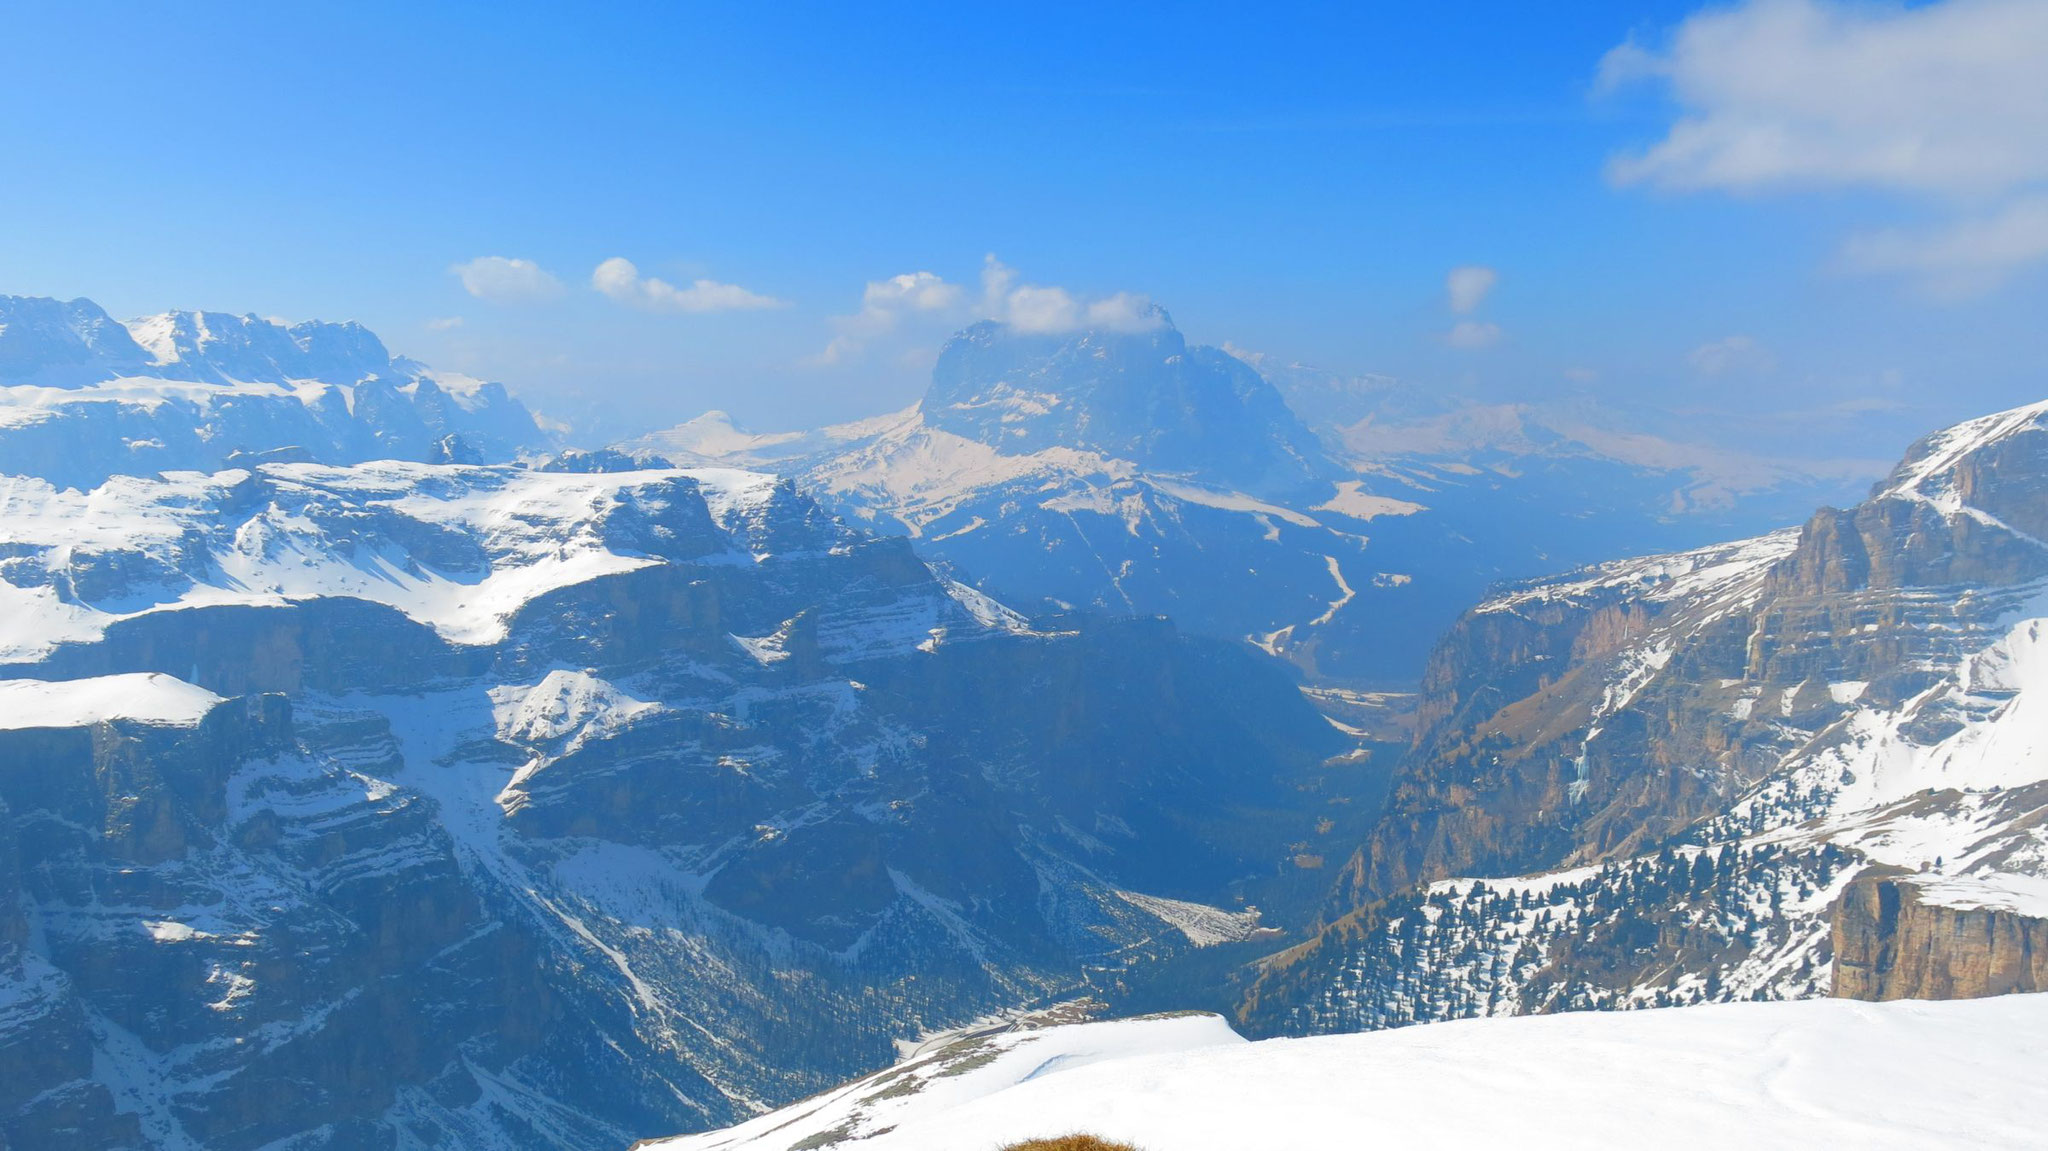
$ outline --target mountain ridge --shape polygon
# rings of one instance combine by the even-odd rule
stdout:
[[[753,434],[719,412],[621,444],[622,450],[682,462],[740,464],[795,475],[842,514],[902,534],[976,586],[1027,611],[1159,612],[1198,633],[1244,642],[1295,664],[1315,682],[1392,687],[1411,685],[1436,634],[1495,581],[1554,569],[1558,554],[1585,560],[1700,536],[1728,517],[1773,520],[1784,492],[1840,486],[1840,477],[1613,435],[1600,448],[1550,432],[1545,445],[1494,436],[1488,408],[1479,437],[1433,424],[1471,412],[1430,394],[1374,398],[1401,427],[1372,448],[1357,439],[1382,409],[1329,408],[1358,422],[1305,425],[1288,404],[1325,377],[1296,365],[1277,370],[1288,394],[1260,373],[1268,358],[1189,344],[1161,311],[1156,326],[1137,332],[1028,333],[985,320],[947,341],[923,399],[900,412],[809,432]]]
[[[503,462],[551,445],[554,439],[503,385],[435,370],[390,352],[375,335],[355,322],[295,324],[210,312],[169,312],[121,324],[90,301],[0,296],[0,449],[13,461],[7,470],[86,490],[115,475],[148,475],[165,470],[211,471],[283,451],[319,463],[346,464],[390,458],[418,461]]]

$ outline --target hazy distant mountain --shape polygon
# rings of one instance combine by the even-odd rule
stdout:
[[[1341,874],[1335,923],[1315,942],[1267,964],[1246,1012],[1261,1029],[1340,1030],[1473,1015],[1833,994],[1875,999],[1960,997],[2048,989],[2048,661],[2048,402],[1970,421],[1923,439],[1861,505],[1817,512],[1800,528],[1693,552],[1616,562],[1508,589],[1466,614],[1433,655],[1420,708],[1422,730],[1380,823]]]
[[[1852,465],[1805,469],[1651,438],[1572,427],[1527,408],[1462,406],[1390,384],[1357,386],[1299,367],[1275,368],[1288,396],[1240,357],[1187,343],[1161,312],[1152,329],[1028,334],[990,321],[971,326],[946,343],[923,401],[902,413],[806,433],[750,435],[718,412],[622,446],[675,461],[773,468],[795,476],[841,513],[913,536],[920,551],[985,591],[1026,610],[1166,614],[1194,632],[1245,641],[1292,660],[1321,679],[1411,683],[1436,635],[1491,583],[1619,554],[1641,553],[1786,522],[1875,472]],[[1312,430],[1287,399],[1329,421]]]
[[[295,323],[207,312],[172,312],[119,323],[90,301],[0,296],[0,459],[7,470],[86,489],[116,474],[145,475],[168,469],[208,471],[266,455],[334,464],[379,459],[497,461],[549,443],[530,412],[500,385],[431,369],[390,353],[376,336],[356,323]]]

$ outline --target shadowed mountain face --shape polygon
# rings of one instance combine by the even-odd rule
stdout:
[[[1968,996],[2039,987],[2044,977],[2027,953],[2048,923],[2048,681],[2041,643],[2048,622],[2048,403],[1973,420],[1926,438],[1855,508],[1820,510],[1801,528],[1694,552],[1613,563],[1507,589],[1465,615],[1432,656],[1419,718],[1422,730],[1380,823],[1343,871],[1323,937],[1268,964],[1245,1010],[1260,1026],[1340,1029],[1470,1014],[1835,993],[1875,998]]]
[[[847,528],[786,482],[735,470],[588,472],[384,462],[337,467],[303,463],[111,481],[86,494],[15,476],[0,491],[9,540],[0,579],[0,1133],[20,1147],[620,1147],[637,1137],[728,1122],[889,1061],[892,1041],[1008,1006],[1092,989],[1195,949],[1258,935],[1266,899],[1293,848],[1356,780],[1343,740],[1274,669],[1227,645],[1184,639],[1158,619],[1040,631],[983,595],[935,576],[901,541]]]
[[[1055,448],[1067,448],[1132,462],[1148,472],[1189,475],[1252,492],[1282,490],[1328,475],[1332,465],[1274,388],[1247,364],[1213,347],[1190,347],[1166,317],[1155,309],[1153,327],[1138,333],[1091,331],[1076,335],[1020,334],[993,320],[976,324],[946,342],[921,407],[925,426],[985,445],[1004,455],[1024,456]]]
[[[1187,342],[1156,309],[1142,330],[1033,333],[995,322],[973,324],[944,345],[924,399],[910,411],[815,432],[754,436],[715,413],[623,447],[677,461],[767,467],[795,476],[841,514],[913,537],[919,552],[1020,610],[1167,614],[1191,632],[1248,644],[1290,661],[1314,679],[1413,686],[1433,640],[1493,583],[1621,554],[1642,554],[1789,522],[1841,487],[1842,469],[1805,469],[1631,435],[1512,406],[1462,405],[1415,389],[1357,387],[1299,367],[1271,366],[1291,397],[1323,422],[1305,426],[1275,385],[1242,357]]]

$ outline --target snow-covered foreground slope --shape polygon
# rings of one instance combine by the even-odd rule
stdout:
[[[1245,1151],[1256,1148],[1420,1147],[1899,1148],[2038,1148],[2048,1093],[2048,995],[1965,1002],[1869,1004],[1819,1001],[1455,1022],[1389,1032],[1245,1043],[1214,1015],[1088,1024],[970,1039],[873,1077],[728,1130],[655,1143],[665,1151],[777,1151],[846,1148],[876,1151],[987,1151],[1028,1138],[1084,1131],[1153,1151]]]

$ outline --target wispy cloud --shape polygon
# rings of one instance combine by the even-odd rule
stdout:
[[[1948,0],[1911,6],[1832,0],[1747,0],[1732,7],[1707,9],[1683,21],[1660,47],[1628,42],[1608,52],[1599,70],[1605,90],[1646,82],[1662,85],[1681,110],[1661,141],[1611,159],[1607,173],[1617,185],[1649,185],[1679,191],[1717,190],[1753,194],[1795,189],[1861,187],[1932,200],[1952,217],[1922,234],[1883,233],[1854,238],[1844,248],[1844,265],[1862,270],[1905,272],[1936,283],[1989,285],[2014,268],[2048,257],[2048,230],[2037,195],[2048,182],[2048,5],[2036,0]]]
[[[1149,331],[1166,325],[1166,315],[1148,296],[1121,291],[1110,296],[1087,299],[1061,287],[1019,284],[1016,272],[992,254],[984,257],[982,303],[985,314],[1023,332],[1058,333],[1086,328],[1131,333]]]
[[[867,282],[863,290],[860,310],[829,319],[834,335],[825,348],[807,361],[815,365],[842,364],[866,353],[872,344],[893,338],[899,346],[893,356],[901,363],[928,362],[934,352],[924,344],[901,348],[903,339],[932,339],[977,318],[997,320],[1026,333],[1060,333],[1089,329],[1120,332],[1148,332],[1166,324],[1166,315],[1145,295],[1125,291],[1091,299],[1061,287],[1023,284],[1014,270],[991,254],[984,259],[978,299],[968,287],[924,270]]]
[[[1789,186],[1859,184],[1934,192],[1995,193],[2048,177],[2048,86],[2041,81],[2048,56],[2048,7],[2035,0],[1951,0],[1912,7],[1826,0],[1753,0],[1735,7],[1707,9],[1683,22],[1660,51],[1630,42],[1610,51],[1601,64],[1601,82],[1609,87],[1647,79],[1662,81],[1685,111],[1661,141],[1642,152],[1614,157],[1609,172],[1621,183],[1648,182],[1679,189],[1761,190]]]
[[[653,311],[699,313],[776,308],[785,305],[781,300],[732,284],[701,278],[681,287],[655,277],[643,277],[632,262],[622,257],[614,257],[601,262],[591,274],[591,287],[616,302]]]
[[[867,282],[862,292],[862,307],[855,313],[833,317],[828,321],[836,333],[825,349],[810,359],[812,363],[831,364],[843,362],[859,354],[870,342],[896,331],[905,316],[955,317],[963,306],[968,291],[934,273],[922,270]]]
[[[464,288],[471,296],[495,304],[533,303],[560,297],[564,288],[559,280],[529,259],[485,256],[451,266],[450,272],[458,277]]]
[[[1959,219],[1931,229],[1912,231],[1894,229],[1853,237],[1843,247],[1842,264],[1852,271],[1911,274],[1938,296],[1968,297],[1991,289],[2016,270],[2048,259],[2048,196],[2032,195],[2016,199],[1988,213]]]
[[[1467,265],[1454,268],[1446,275],[1446,286],[1451,310],[1458,314],[1469,314],[1478,308],[1498,282],[1498,272],[1489,266]]]
[[[1707,377],[1720,377],[1735,374],[1754,374],[1770,371],[1775,365],[1775,357],[1768,349],[1750,336],[1735,334],[1694,347],[1686,358],[1696,372]]]
[[[1449,310],[1455,315],[1468,317],[1480,308],[1498,282],[1499,277],[1495,268],[1481,265],[1464,265],[1452,268],[1446,275],[1445,288]],[[1442,337],[1445,343],[1455,348],[1471,350],[1492,346],[1502,338],[1503,332],[1498,324],[1467,317],[1457,322]]]
[[[1444,337],[1447,343],[1456,348],[1465,349],[1477,349],[1490,346],[1498,342],[1503,334],[1502,329],[1494,323],[1471,320],[1464,320],[1454,325]]]

